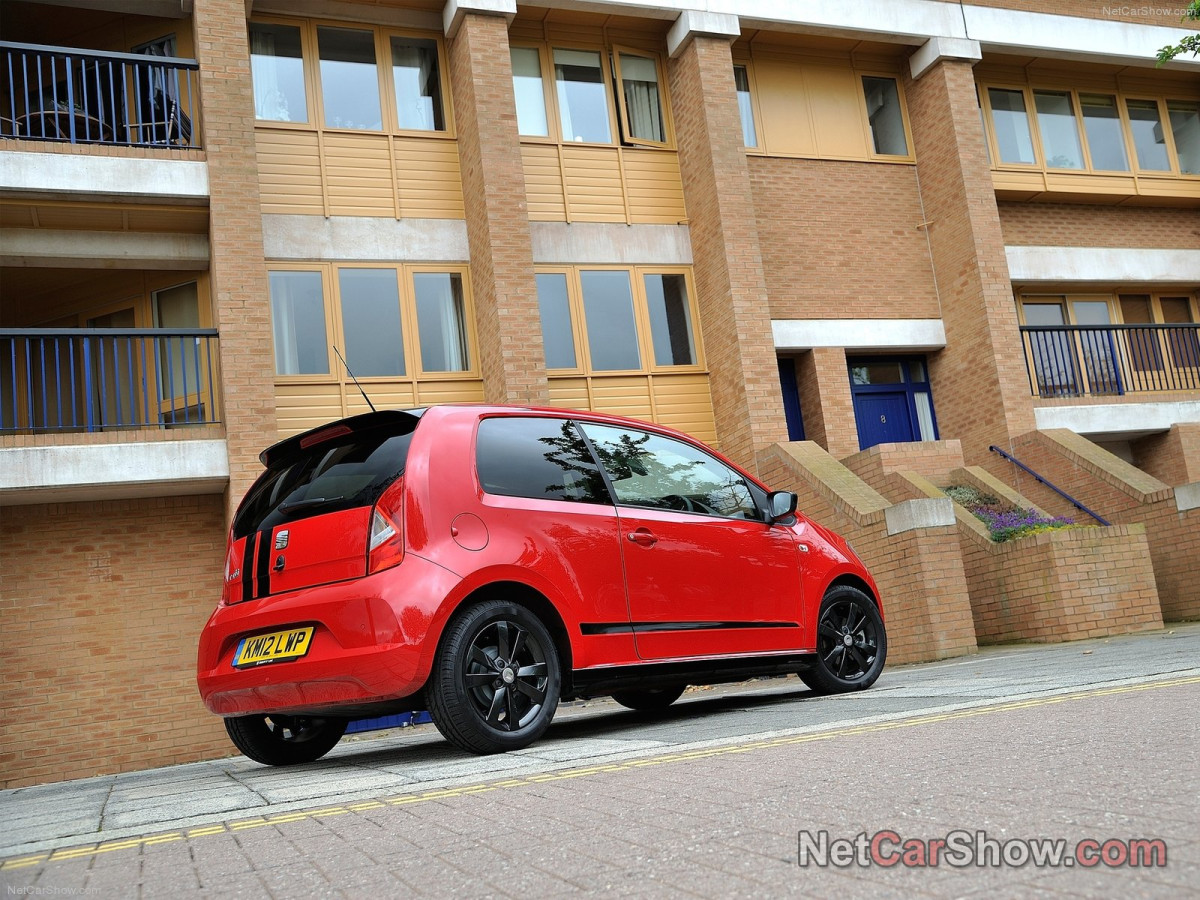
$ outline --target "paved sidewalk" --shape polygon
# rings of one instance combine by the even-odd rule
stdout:
[[[242,757],[0,792],[0,858],[41,857],[61,848],[93,848],[103,843],[170,832],[183,833],[217,823],[279,816],[336,804],[342,806],[502,779],[525,778],[581,766],[601,765],[750,741],[818,733],[994,705],[996,701],[1064,695],[1099,686],[1115,687],[1200,673],[1200,628],[1200,624],[1144,634],[1051,646],[1015,646],[985,650],[978,655],[925,665],[889,669],[871,691],[849,696],[815,699],[794,677],[692,691],[665,715],[649,716],[627,712],[606,699],[564,708],[546,738],[521,752],[485,757],[468,756],[451,748],[430,725],[346,739],[323,761],[299,767],[269,769]]]

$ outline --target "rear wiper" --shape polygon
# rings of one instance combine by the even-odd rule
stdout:
[[[290,502],[285,502],[279,505],[278,510],[284,513],[288,513],[292,511],[320,506],[345,499],[343,495],[327,498],[323,497],[311,498]]]

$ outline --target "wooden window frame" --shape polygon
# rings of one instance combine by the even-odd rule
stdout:
[[[255,118],[255,127],[282,128],[320,133],[382,135],[450,140],[457,139],[449,78],[449,66],[444,37],[440,33],[348,21],[254,14],[249,23],[295,26],[300,29],[302,58],[308,118],[308,122],[285,122]],[[376,60],[375,64],[381,108],[381,126],[380,130],[343,128],[325,125],[324,93],[320,73],[320,61],[317,29],[321,27],[340,28],[353,31],[366,31],[372,33]],[[439,82],[444,124],[444,130],[425,130],[401,129],[398,122],[395,93],[391,71],[391,37],[417,38],[436,42],[439,71]]]
[[[915,163],[916,159],[903,81],[897,74],[884,71],[853,67],[858,94],[861,102],[862,122],[869,160],[874,161]],[[907,150],[907,154],[882,154],[875,151],[867,105],[864,81],[866,77],[889,79],[895,82]]]
[[[751,113],[754,119],[755,133],[759,144],[755,147],[742,147],[746,153],[752,155],[765,156],[765,124],[759,107],[758,88],[755,76],[753,60],[747,55],[735,54],[732,61],[733,67],[743,67],[746,71],[750,99]],[[736,79],[735,81],[735,95],[736,93]]]
[[[537,52],[542,85],[543,101],[548,133],[544,135],[533,135],[520,132],[518,124],[518,137],[521,144],[526,142],[553,145],[561,144],[561,127],[558,116],[556,89],[554,87],[552,50],[548,44],[526,41],[516,41],[509,44],[510,50],[515,49],[533,50]]]
[[[272,260],[267,263],[267,272],[315,271],[321,274],[327,340],[345,354],[345,336],[342,323],[340,281],[338,274],[341,269],[369,269],[390,271],[396,274],[400,308],[401,338],[404,350],[406,374],[391,376],[359,376],[358,380],[364,384],[425,382],[432,381],[477,380],[481,379],[473,295],[468,264],[418,264],[373,262],[346,260],[319,263]],[[461,371],[427,371],[423,368],[420,352],[414,281],[411,276],[416,273],[455,274],[461,278],[463,293],[463,312],[467,346],[467,368]],[[326,347],[329,373],[286,375],[275,373],[274,378],[277,384],[354,384],[340,360]]]
[[[637,49],[614,43],[609,50],[613,80],[617,103],[619,134],[619,143],[623,145],[658,148],[674,147],[674,136],[668,110],[666,86],[666,71],[662,64],[661,55],[655,52]],[[620,58],[622,54],[651,61],[655,67],[664,139],[660,141],[634,137],[626,103]]]
[[[690,267],[671,265],[636,265],[576,264],[568,266],[535,266],[535,274],[565,274],[567,278],[567,293],[574,338],[577,365],[573,368],[547,369],[550,377],[567,376],[600,377],[615,376],[681,374],[707,374],[698,303]],[[591,367],[590,347],[584,312],[581,274],[585,271],[617,271],[629,274],[637,345],[642,365],[639,369],[596,370]],[[689,365],[657,365],[654,360],[653,337],[644,280],[645,275],[683,275],[688,297],[688,308],[696,361]]]

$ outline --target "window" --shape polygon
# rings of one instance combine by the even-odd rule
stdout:
[[[281,375],[327,374],[329,370],[322,279],[321,273],[313,271],[277,271],[269,273],[269,282],[276,367],[276,372]]]
[[[647,432],[583,423],[581,427],[591,441],[611,484],[619,505],[660,509],[730,518],[762,520],[763,515],[755,501],[748,482],[740,473],[699,449],[683,442]]]
[[[631,372],[700,366],[701,360],[694,321],[695,313],[686,274],[641,267],[630,269],[588,269],[537,273],[536,279],[547,367],[550,371],[575,369],[590,373]]]
[[[641,359],[638,342],[629,272],[622,271],[581,271],[580,275],[591,365],[593,371],[636,370],[641,368]]]
[[[1181,173],[1195,175],[1200,174],[1200,102],[1190,102],[1170,100],[1166,102]]]
[[[422,370],[426,372],[453,372],[466,371],[469,367],[461,276],[453,273],[433,273],[421,272],[413,275]]]
[[[742,127],[744,146],[748,148],[758,148],[758,142],[755,124],[747,65],[734,65],[735,88],[737,96]]]
[[[608,102],[600,52],[592,51],[554,49],[555,76],[562,140],[575,142],[610,143],[611,137]]]
[[[350,371],[357,377],[402,376],[406,374],[399,294],[396,271],[392,269],[340,268],[338,274],[345,358]]]
[[[393,36],[390,40],[392,59],[392,70],[398,125],[401,130],[445,131],[443,116],[437,41],[429,39]]]
[[[195,393],[202,388],[200,373],[207,370],[208,363],[201,361],[201,342],[194,338],[159,338],[159,400]],[[197,283],[193,281],[167,289],[151,292],[154,327],[166,329],[195,329],[200,327]]]
[[[665,143],[666,138],[656,58],[633,54],[625,51],[616,51],[618,79],[621,85],[621,109],[626,139],[631,142]]]
[[[289,122],[308,122],[308,116],[302,52],[301,29],[295,26],[258,23],[251,23],[249,33],[256,119]]]
[[[875,153],[882,155],[908,156],[908,149],[901,104],[896,79],[863,75],[862,81],[866,103],[867,115]]]
[[[544,137],[549,135],[545,95],[539,49],[527,47],[511,47],[510,51],[513,73],[513,82],[519,134]]]
[[[1034,91],[1034,99],[1042,145],[1043,154],[1047,168],[1083,169],[1084,165],[1076,118],[1070,93],[1061,91]]]
[[[329,127],[362,130],[382,130],[382,123],[378,76],[376,62],[374,32],[322,26],[317,28],[321,86],[325,125]]]
[[[585,441],[572,421],[550,418],[503,418],[486,418],[480,423],[477,436],[476,463],[481,486],[489,494],[539,499],[607,504],[611,501],[601,473]]]
[[[1157,101],[1153,100],[1127,99],[1126,104],[1135,146],[1139,169],[1150,171],[1167,171],[1171,169],[1166,148],[1164,134]]]
[[[1032,140],[1023,92],[1019,90],[988,88],[988,95],[994,129],[1000,160],[1005,163],[1035,164]]]
[[[683,276],[678,274],[645,274],[644,281],[656,366],[692,365],[696,362],[686,284]]]
[[[536,281],[547,369],[574,369],[577,365],[574,332],[568,295],[567,276],[561,273],[536,274]]]
[[[1115,97],[1110,95],[1080,93],[1080,100],[1086,137],[1093,169],[1111,171],[1129,171],[1129,165],[1120,118]]]

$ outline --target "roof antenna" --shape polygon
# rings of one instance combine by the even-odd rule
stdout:
[[[376,412],[376,409],[357,379],[349,368],[342,354],[336,345],[332,345],[334,350],[342,364],[359,390],[367,404],[370,408],[372,412]]]

